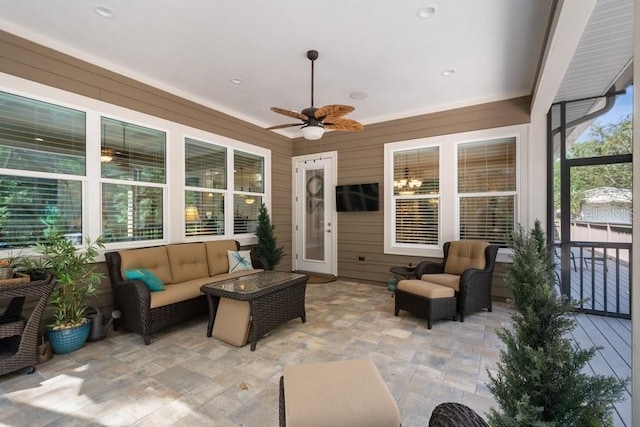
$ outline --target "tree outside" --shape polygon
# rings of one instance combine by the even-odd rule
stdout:
[[[619,121],[611,123],[604,123],[596,122],[591,125],[588,136],[584,140],[576,142],[567,149],[567,158],[583,158],[607,156],[632,153],[633,149],[632,126],[632,115],[628,114],[619,119]],[[574,219],[579,217],[582,205],[585,200],[585,193],[593,189],[605,187],[620,189],[632,189],[632,163],[626,163],[610,164],[576,167],[572,168],[571,177],[571,215]],[[554,207],[557,213],[560,209],[560,164],[557,160],[554,166]]]

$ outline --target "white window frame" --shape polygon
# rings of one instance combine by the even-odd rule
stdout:
[[[458,144],[478,142],[504,138],[516,138],[516,201],[514,225],[527,224],[528,214],[528,207],[525,196],[528,191],[527,175],[525,157],[528,147],[529,124],[517,125],[424,138],[389,143],[384,146],[384,246],[384,254],[390,254],[442,258],[442,246],[445,242],[459,239],[459,201],[457,172],[458,154]],[[393,156],[394,152],[433,146],[440,146],[440,182],[439,242],[437,246],[423,245],[395,244],[395,208],[393,187],[394,173]],[[501,247],[498,257],[499,262],[509,260],[510,250]]]
[[[101,184],[112,180],[102,180],[100,164],[101,132],[100,118],[103,116],[146,127],[163,131],[167,134],[165,155],[166,165],[166,181],[163,185],[163,240],[107,243],[105,251],[189,241],[185,238],[184,197],[184,138],[187,137],[221,146],[227,147],[229,154],[236,150],[264,157],[264,187],[263,201],[269,210],[271,206],[271,150],[143,113],[6,74],[0,72],[0,90],[17,95],[85,112],[86,116],[86,176],[74,176],[73,179],[83,181],[82,219],[83,223],[83,235],[94,239],[101,234],[102,203]],[[202,236],[193,240],[200,241],[206,240],[237,239],[242,246],[254,244],[258,241],[254,234],[233,235],[233,209],[226,208],[226,220],[225,235],[219,236]],[[23,171],[0,169],[0,174],[13,175],[21,175]],[[229,170],[233,171],[233,156],[229,155],[227,161]],[[230,187],[226,199],[233,200],[233,186]],[[0,250],[0,257],[9,256],[11,251]],[[56,178],[65,179],[66,175],[54,174]],[[158,187],[159,184],[144,183]],[[136,185],[132,181],[126,183]]]

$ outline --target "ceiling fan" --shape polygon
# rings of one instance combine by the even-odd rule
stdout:
[[[364,128],[362,124],[354,120],[344,118],[345,115],[353,111],[355,107],[337,104],[326,105],[319,108],[314,107],[314,62],[318,57],[318,52],[315,50],[308,50],[307,57],[311,62],[311,107],[306,108],[299,112],[276,107],[271,107],[271,111],[290,117],[300,119],[302,123],[283,124],[265,128],[271,130],[297,126],[302,126],[301,128],[304,138],[310,140],[315,140],[319,139],[323,136],[325,129],[341,131],[360,131]]]

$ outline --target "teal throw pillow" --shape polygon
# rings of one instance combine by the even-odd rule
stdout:
[[[250,256],[250,251],[232,251],[228,250],[229,273],[232,273],[238,271],[253,270],[253,268]]]
[[[144,282],[151,291],[161,291],[165,289],[162,281],[156,276],[147,269],[133,269],[129,270],[125,270],[125,278],[131,280],[138,279]]]

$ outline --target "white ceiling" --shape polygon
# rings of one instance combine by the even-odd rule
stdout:
[[[315,49],[320,53],[315,65],[315,106],[337,103],[352,105],[357,109],[348,116],[365,124],[531,94],[551,10],[551,0],[406,0],[401,2],[385,0],[313,0],[210,0],[106,0],[95,3],[84,0],[0,0],[0,28],[7,31],[211,107],[260,126],[291,123],[292,119],[270,112],[271,106],[300,110],[310,105],[310,63],[306,57],[306,50]],[[424,7],[433,7],[436,12],[424,20],[418,16]],[[98,5],[113,12],[113,18],[104,18],[95,10]],[[369,96],[362,100],[349,98],[353,92],[364,92]],[[294,137],[301,135],[296,127],[291,129],[286,135]],[[453,76],[444,77],[442,71],[455,69]],[[230,82],[235,78],[243,79],[240,85]]]

